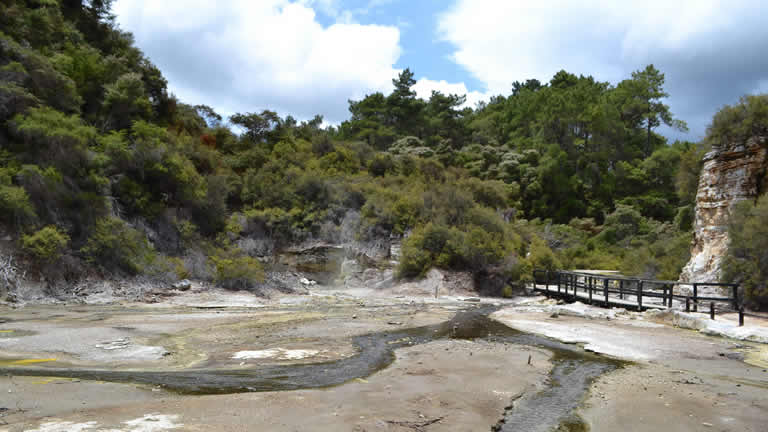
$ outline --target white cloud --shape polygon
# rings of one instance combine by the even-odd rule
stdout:
[[[453,59],[495,90],[508,92],[511,81],[532,78],[546,80],[565,66],[575,72],[587,72],[597,69],[609,79],[621,78],[627,62],[640,66],[656,54],[673,52],[692,57],[706,49],[705,43],[738,23],[738,18],[746,13],[754,13],[721,0],[647,0],[643,2],[617,2],[613,0],[595,0],[583,2],[577,6],[570,0],[553,0],[541,2],[498,0],[459,0],[454,7],[440,16],[438,28],[440,36],[457,47]]]
[[[732,103],[742,94],[752,90],[768,77],[768,62],[764,53],[768,50],[768,29],[763,20],[768,13],[768,3],[760,0],[648,0],[644,1],[586,0],[579,2],[566,0],[528,1],[520,0],[457,0],[455,4],[438,18],[438,36],[456,47],[452,59],[485,85],[493,93],[509,93],[512,81],[533,78],[548,81],[560,68],[576,74],[594,75],[597,79],[615,82],[628,77],[631,72],[653,62],[667,77],[667,88],[671,95],[670,106],[684,119],[688,116],[700,123],[724,103]],[[692,126],[693,133],[703,131],[704,124]]]
[[[400,34],[397,27],[348,23],[338,23],[325,27],[318,23],[313,6],[322,7],[329,13],[342,14],[334,0],[308,0],[300,2],[281,0],[210,2],[199,0],[118,0],[114,9],[121,27],[134,33],[138,44],[161,69],[169,80],[169,87],[184,101],[190,103],[206,103],[228,113],[236,111],[254,111],[267,108],[306,119],[317,113],[324,114],[329,121],[336,122],[347,117],[347,99],[358,98],[375,91],[388,91],[397,72],[393,67],[400,55]]]

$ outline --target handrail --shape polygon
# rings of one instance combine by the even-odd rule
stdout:
[[[643,298],[656,299],[661,298],[663,307],[672,307],[674,300],[685,300],[687,305],[693,300],[694,310],[698,310],[698,304],[702,301],[731,303],[735,309],[739,309],[739,298],[738,294],[739,284],[735,283],[711,282],[694,282],[659,280],[627,277],[620,275],[608,275],[562,270],[549,270],[535,269],[533,273],[534,279],[534,290],[541,291],[575,299],[580,298],[592,302],[596,300],[607,305],[612,304],[632,305],[625,297],[636,297],[636,307],[643,309],[649,307],[649,303],[643,304]],[[698,296],[699,287],[713,287],[730,288],[732,295],[727,297],[707,296]],[[675,288],[681,286],[692,286],[692,295],[675,294]],[[620,299],[611,302],[610,294],[618,294]],[[545,289],[538,288],[538,284],[545,279]],[[552,285],[557,285],[557,291],[548,289]],[[596,292],[598,297],[593,297]],[[652,306],[657,308],[658,304]]]
[[[586,276],[601,279],[621,280],[640,281],[647,283],[682,285],[691,285],[695,284],[699,286],[717,286],[728,287],[739,286],[739,284],[734,283],[712,282],[689,282],[683,281],[661,280],[631,277],[620,275],[604,275],[597,273],[590,273],[562,270],[556,270],[563,274],[572,274],[582,276]],[[538,270],[538,269],[533,272],[540,272],[546,270]]]

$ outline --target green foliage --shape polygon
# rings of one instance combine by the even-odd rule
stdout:
[[[55,226],[47,226],[32,234],[22,236],[21,241],[22,249],[37,262],[44,263],[52,263],[58,260],[69,244],[70,238],[66,233],[62,232]]]
[[[0,185],[0,217],[6,223],[19,227],[36,222],[36,214],[31,202],[28,194],[25,189],[13,186]]]
[[[398,269],[398,276],[403,277],[416,277],[423,276],[432,266],[447,269],[467,270],[477,272],[485,270],[490,266],[500,263],[511,250],[511,245],[504,236],[494,235],[477,226],[469,225],[462,229],[429,223],[422,228],[417,229],[403,242],[401,259]]]
[[[215,268],[215,279],[218,284],[228,288],[234,288],[245,289],[251,287],[254,283],[263,281],[264,277],[264,272],[260,262],[256,259],[245,254],[240,250],[236,248],[216,248],[213,254],[209,257]]]
[[[745,296],[745,301],[748,305],[762,309],[768,308],[768,226],[766,222],[768,218],[768,195],[764,195],[754,204],[747,201],[740,202],[732,208],[728,231],[730,241],[727,254],[723,262],[723,271],[722,280],[729,282],[739,282],[743,288]]]
[[[707,131],[707,140],[714,148],[728,144],[743,144],[751,137],[768,135],[768,94],[761,95],[750,95],[742,97],[738,104],[732,106],[726,105],[715,115],[710,126]]]
[[[132,274],[142,273],[146,268],[154,262],[156,255],[154,250],[144,235],[121,220],[114,218],[104,218],[97,221],[85,245],[81,250],[89,262],[100,265],[108,270],[120,270]]]
[[[152,106],[149,99],[146,94],[141,74],[135,73],[126,73],[118,78],[114,83],[109,84],[104,87],[105,92],[103,105],[107,114],[107,118],[111,126],[115,129],[123,129],[131,125],[135,120],[149,118]]]
[[[394,160],[391,155],[385,153],[381,153],[374,156],[372,160],[369,165],[368,170],[371,175],[375,177],[381,177],[385,175],[394,171],[395,167]]]
[[[221,285],[249,288],[263,273],[248,243],[260,238],[277,248],[306,240],[329,241],[374,240],[391,235],[405,235],[399,273],[403,277],[421,276],[434,267],[471,271],[479,278],[499,279],[498,289],[529,279],[532,268],[616,268],[632,274],[673,278],[687,255],[694,201],[703,154],[709,147],[766,133],[766,96],[751,96],[717,114],[704,143],[668,142],[655,131],[662,125],[685,129],[665,104],[665,75],[650,64],[616,85],[560,70],[548,83],[533,79],[514,83],[510,94],[496,96],[474,108],[465,108],[465,96],[433,92],[427,101],[415,96],[415,74],[407,68],[394,80],[391,94],[374,93],[349,103],[350,118],[338,126],[322,127],[322,116],[301,122],[269,110],[233,114],[228,125],[209,105],[190,106],[168,94],[166,79],[116,24],[108,1],[9,0],[0,3],[0,220],[38,241],[35,251],[56,243],[53,231],[72,238],[60,248],[67,253],[77,248],[95,266],[132,273],[162,271],[176,275],[201,274],[202,264],[189,265],[168,255],[207,255]]]
[[[624,241],[624,243],[633,236],[639,233],[643,227],[644,219],[640,213],[632,207],[624,205],[618,205],[615,211],[606,217],[604,228],[597,238],[605,243],[614,244]]]
[[[563,267],[553,252],[542,239],[538,237],[534,237],[529,248],[529,255],[527,258],[534,268],[546,270],[557,270]]]

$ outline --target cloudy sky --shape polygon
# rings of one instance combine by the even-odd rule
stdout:
[[[392,78],[407,66],[416,73],[418,95],[428,97],[432,90],[467,95],[470,105],[496,94],[509,94],[512,81],[536,78],[546,82],[560,69],[615,83],[651,62],[667,76],[668,103],[677,117],[688,122],[691,132],[681,138],[700,139],[713,113],[724,104],[735,103],[742,94],[768,91],[768,2],[761,0],[545,0],[227,0],[217,2],[201,0],[117,0],[114,9],[121,27],[134,33],[138,45],[164,73],[173,92],[186,103],[211,105],[224,114],[269,109],[304,120],[320,113],[332,124],[348,118],[347,101],[375,91],[390,92]]]

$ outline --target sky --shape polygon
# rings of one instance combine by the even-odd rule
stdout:
[[[234,0],[213,2],[204,0],[117,0],[113,9],[121,28],[134,33],[137,44],[163,72],[173,93],[187,104],[208,104],[224,115],[268,109],[303,120],[320,113],[328,124],[337,124],[349,117],[348,102],[377,91],[388,93],[392,88],[391,80],[407,67],[415,73],[417,95],[427,99],[433,90],[466,95],[468,107],[497,94],[509,95],[512,82],[534,78],[547,82],[559,69],[615,84],[651,63],[666,75],[667,103],[676,117],[689,123],[689,133],[661,131],[671,138],[697,140],[703,137],[713,114],[724,105],[736,103],[741,95],[768,91],[768,27],[763,20],[768,14],[768,2],[761,0],[553,0],[539,1],[517,0]]]

